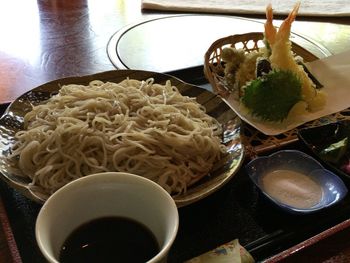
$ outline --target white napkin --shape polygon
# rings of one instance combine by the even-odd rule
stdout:
[[[312,113],[308,113],[302,116],[296,121],[287,126],[279,127],[275,127],[266,123],[258,121],[250,116],[241,113],[239,103],[232,95],[225,99],[229,106],[245,121],[250,124],[258,130],[267,135],[277,135],[297,127],[305,123],[346,109],[350,107],[350,50],[342,52],[342,53],[308,63],[307,66],[310,71],[323,85],[323,89],[327,96],[327,102],[325,106],[322,110]]]
[[[297,0],[142,0],[142,9],[164,10],[169,11],[199,12],[208,13],[244,14],[265,14],[265,11],[267,4],[272,3],[274,14],[281,14],[286,15],[291,11]],[[350,16],[350,0],[301,0],[301,6],[299,12],[299,16]]]

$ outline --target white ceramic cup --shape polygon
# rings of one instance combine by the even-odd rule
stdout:
[[[176,237],[179,222],[178,211],[175,203],[171,196],[161,187],[157,184],[143,177],[127,173],[115,172],[107,172],[87,176],[76,180],[66,185],[54,193],[44,204],[37,217],[35,233],[37,242],[40,249],[45,258],[51,263],[55,263],[59,262],[59,255],[62,245],[71,232],[83,224],[94,219],[111,216],[116,216],[127,217],[135,220],[143,224],[151,230],[155,236],[160,246],[160,252],[148,262],[166,262],[167,255]]]

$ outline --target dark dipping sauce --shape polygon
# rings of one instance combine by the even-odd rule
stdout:
[[[130,262],[136,263],[140,262],[144,263],[154,257],[159,251],[159,245],[154,235],[147,227],[140,223],[131,219],[122,217],[105,217],[93,220],[82,225],[72,232],[65,241],[61,249],[59,257],[59,261],[63,263],[70,262],[121,262],[125,263]]]

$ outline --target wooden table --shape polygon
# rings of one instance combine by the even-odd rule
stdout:
[[[1,1],[0,6],[1,13],[0,20],[0,103],[13,100],[23,93],[39,85],[51,80],[69,76],[89,74],[114,69],[106,53],[106,46],[111,36],[120,29],[126,26],[140,21],[170,14],[149,13],[142,13],[140,7],[140,0],[104,0],[103,4],[96,1],[40,0],[36,1],[32,0],[24,1],[14,0],[12,1]],[[325,47],[332,53],[338,53],[350,47],[350,18],[314,19],[307,18],[307,22],[298,20],[293,26],[293,31],[305,36]],[[189,65],[194,57],[203,56],[194,49],[191,56],[186,57],[178,46],[176,35],[167,41],[161,37],[161,31],[159,37],[152,40],[156,42],[162,41],[166,42],[167,57],[163,58],[163,51],[159,50],[159,57],[154,55],[140,59],[140,67],[143,67],[142,60],[146,60],[147,64],[154,64],[161,60],[168,59],[170,66],[172,61],[183,60],[185,65]],[[258,21],[263,21],[263,17],[258,17]],[[172,29],[162,29],[167,33]],[[236,29],[232,27],[232,35]],[[191,39],[178,41],[191,41]]]
[[[120,29],[147,19],[152,19],[172,15],[172,13],[141,12],[141,5],[140,0],[106,0],[102,1],[70,0],[25,0],[0,1],[0,103],[10,102],[25,92],[39,85],[52,80],[64,77],[90,74],[115,69],[107,55],[106,46],[112,35]],[[335,54],[350,49],[350,17],[347,18],[300,18],[293,24],[293,32],[303,36],[324,47],[331,53]],[[199,58],[204,54],[194,52],[191,57],[186,57],[178,46],[177,41],[184,41],[175,35],[165,48],[170,51],[167,58],[171,67],[172,61],[182,59],[186,65]],[[0,231],[0,261],[11,258],[19,260],[17,255],[11,255],[8,241],[14,242],[10,233],[5,234]],[[326,255],[319,261],[335,258],[340,254],[350,250],[348,246],[344,250],[330,249],[328,254],[327,249],[333,242],[326,245],[322,244],[322,253]],[[146,65],[151,65],[163,59],[163,50],[159,50],[158,55],[153,55],[140,60],[139,68],[148,69]],[[0,213],[6,231],[8,224],[5,207]],[[249,16],[245,18],[262,22],[265,18]],[[147,44],[152,44],[152,41],[163,41],[160,33],[159,39],[147,39]],[[146,41],[144,38],[136,41]],[[232,35],[236,30],[232,28]],[[166,31],[173,30],[167,27]]]

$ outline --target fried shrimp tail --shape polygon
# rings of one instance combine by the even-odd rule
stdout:
[[[266,17],[267,19],[264,26],[265,28],[265,38],[270,46],[271,46],[274,44],[277,31],[275,27],[273,25],[273,11],[271,3],[267,6],[266,11]]]
[[[289,40],[291,29],[292,24],[296,17],[300,6],[300,2],[298,2],[294,7],[293,9],[286,19],[284,20],[279,29],[276,36],[280,41],[283,40],[287,42],[289,42]]]
[[[299,9],[300,3],[295,5],[292,11],[284,21],[281,25],[277,31],[273,24],[273,11],[270,5],[267,8],[267,20],[265,28],[266,28],[265,34],[270,46],[271,50],[271,54],[270,58],[271,64],[273,68],[288,70],[292,70],[294,73],[299,71],[297,63],[296,63],[292,52],[290,39],[291,28],[292,24],[296,17],[297,13]]]

